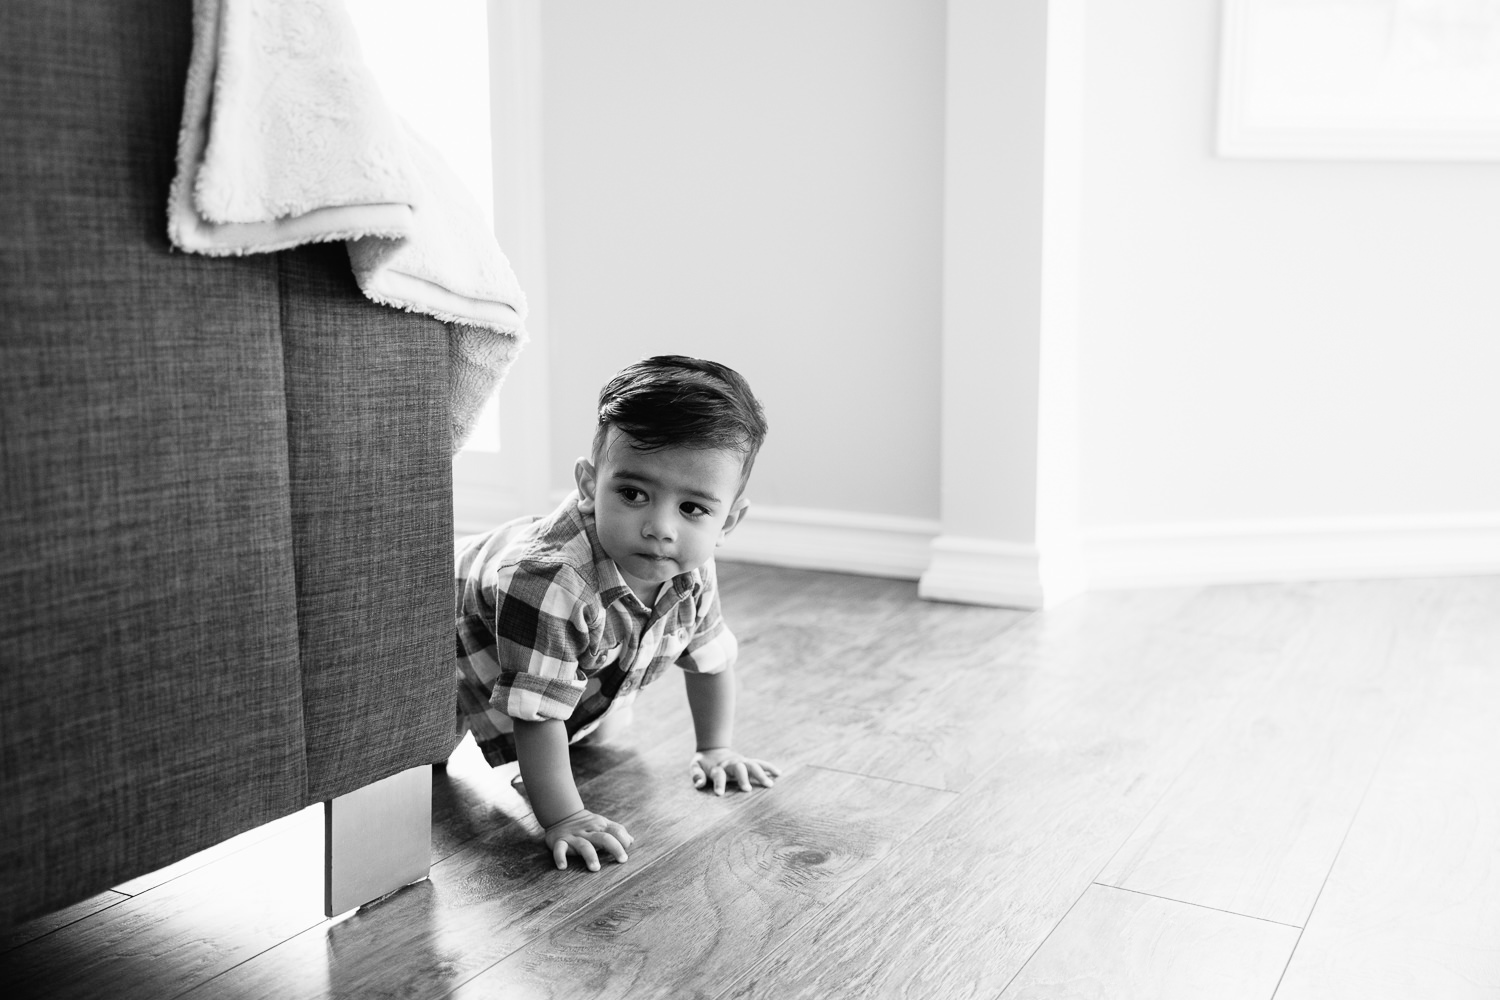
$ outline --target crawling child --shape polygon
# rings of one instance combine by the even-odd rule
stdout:
[[[569,745],[627,719],[636,693],[674,662],[683,671],[697,741],[690,774],[695,786],[723,794],[731,779],[742,791],[773,784],[778,768],[732,749],[737,643],[721,616],[713,557],[715,548],[744,516],[748,505],[743,492],[767,429],[761,406],[740,374],[720,364],[678,356],[658,356],[627,366],[600,391],[591,457],[576,460],[575,489],[550,516],[513,521],[457,543],[458,715],[492,766],[518,760],[521,779],[557,869],[565,869],[571,852],[597,872],[601,849],[623,863],[634,840],[624,826],[585,807],[571,775]]]

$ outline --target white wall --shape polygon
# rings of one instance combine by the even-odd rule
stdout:
[[[685,353],[719,360],[743,372],[767,407],[771,431],[749,492],[759,508],[805,508],[910,519],[937,517],[944,37],[944,5],[923,0],[768,0],[751,4],[702,3],[695,0],[547,0],[541,7],[542,76],[553,483],[559,489],[570,485],[572,460],[588,448],[597,389],[621,366],[650,353]]]
[[[1086,529],[1314,519],[1324,523],[1379,518],[1392,522],[1500,514],[1500,296],[1495,293],[1500,252],[1500,164],[1228,161],[1213,155],[1219,3],[1172,0],[1091,0],[1085,108],[1081,357],[1082,515]]]
[[[1227,161],[1214,156],[1219,2],[1085,0],[1083,23],[1076,358],[1078,506],[1067,515],[1082,535],[1082,568],[1092,586],[1424,573],[1500,572],[1500,391],[1500,298],[1491,291],[1500,250],[1500,164]],[[750,491],[758,509],[734,542],[771,561],[917,576],[931,567],[940,521],[942,266],[947,4],[931,0],[777,0],[754,4],[492,0],[537,10],[546,249],[549,476],[553,491],[567,488],[572,458],[587,448],[595,391],[614,370],[645,353],[679,352],[717,358],[743,371],[766,402],[773,429]],[[1074,0],[1034,0],[1052,18]]]

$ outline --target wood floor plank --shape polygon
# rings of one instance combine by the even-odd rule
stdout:
[[[1022,734],[1062,712],[1076,710],[1078,699],[1103,696],[1098,710],[1109,714],[1121,685],[1126,699],[1139,698],[1142,686],[1154,683],[1158,664],[1189,675],[1187,682],[1217,691],[1220,681],[1244,683],[1269,663],[1270,651],[1241,648],[1238,644],[1172,627],[1189,596],[1181,592],[1160,591],[1090,595],[1005,631],[978,656],[933,656],[919,662],[934,674],[931,681],[884,705],[864,731],[850,734],[821,756],[826,765],[951,790],[963,790],[1016,744]],[[1212,664],[1210,671],[1192,664]],[[1131,677],[1138,664],[1143,673]]]
[[[718,825],[677,852],[670,861],[610,892],[525,948],[458,989],[454,997],[560,998],[713,997],[760,954],[788,940],[811,911],[827,903],[880,863],[894,845],[952,801],[946,793],[808,767],[780,783],[767,808]]]
[[[112,890],[107,890],[71,906],[60,909],[9,928],[0,933],[0,952],[5,952],[35,940],[92,914],[130,898],[125,894]]]
[[[928,691],[945,681],[950,665],[988,659],[1003,645],[1005,634],[1028,615],[1014,610],[915,604],[883,615],[879,620],[859,625],[786,624],[755,639],[742,648],[742,660],[757,672],[745,675],[744,690],[784,702],[794,698],[861,707],[903,701]]]
[[[991,998],[1001,991],[1093,879],[1264,662],[1262,655],[1240,657],[1203,637],[1161,627],[1146,642],[1130,639],[1130,615],[1117,612],[1141,601],[1135,596],[1091,595],[1066,616],[1051,617],[1043,632],[1023,642],[1038,672],[1009,694],[1012,732],[996,745],[992,766],[965,787],[955,804],[901,845],[859,892],[839,899],[799,932],[796,943],[765,958],[727,997],[821,998],[831,996]],[[982,710],[950,733],[955,741],[993,740]],[[963,709],[955,697],[944,704],[953,713]]]
[[[1016,610],[932,603],[918,600],[913,582],[789,571],[795,576],[767,578],[741,594],[725,598],[725,614],[741,643],[741,661],[746,690],[782,700],[815,698],[825,703],[864,706],[932,682],[931,659],[947,655],[981,656],[995,639],[1031,613]]]
[[[1266,1000],[1272,995],[1298,937],[1298,928],[1096,885],[1090,887],[1004,992],[1000,1000],[1172,1000]]]
[[[1448,588],[1428,581],[1385,581],[1309,588],[1312,614],[1303,637],[1232,713],[1098,879],[1102,883],[1298,926],[1304,925],[1405,703],[1424,680],[1430,649],[1447,606]]]
[[[687,778],[687,760],[678,746],[663,746],[648,754],[619,758],[611,771],[579,788],[589,806],[624,823],[636,839],[627,864],[605,863],[599,873],[589,873],[575,862],[568,871],[554,871],[540,841],[540,831],[530,813],[480,832],[461,850],[433,867],[429,880],[407,888],[336,923],[321,924],[235,967],[189,995],[195,998],[289,1000],[321,998],[438,997],[502,959],[603,894],[635,877],[649,877],[653,866],[688,841],[726,819],[771,808],[782,787],[720,798],[694,790]]]
[[[272,836],[76,922],[0,957],[0,996],[14,997],[96,998],[156,1000],[174,996],[322,921],[322,818],[315,810],[297,814],[300,822]]]
[[[1496,781],[1500,739],[1500,578],[1470,581],[1464,620],[1450,623],[1429,666],[1439,676],[1433,694],[1414,708],[1378,771],[1289,966],[1276,1000],[1390,1000],[1420,996],[1464,1000],[1500,997],[1500,781]]]

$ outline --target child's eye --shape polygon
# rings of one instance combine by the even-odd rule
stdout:
[[[646,495],[642,490],[632,487],[622,487],[616,492],[623,501],[628,504],[636,504],[642,502],[646,499]]]
[[[708,516],[711,512],[705,507],[699,504],[693,503],[682,503],[679,509],[686,516],[690,518],[698,518]]]

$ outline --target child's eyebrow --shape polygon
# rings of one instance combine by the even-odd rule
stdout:
[[[614,470],[613,475],[614,479],[635,482],[652,487],[657,487],[661,484],[655,478],[640,472],[626,468]],[[690,496],[703,500],[711,504],[721,504],[722,500],[713,494],[694,488],[689,488],[686,492]]]

